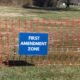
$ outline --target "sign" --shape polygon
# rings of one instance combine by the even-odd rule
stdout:
[[[22,33],[22,31],[19,35],[19,53],[20,55],[33,56],[44,56],[48,54],[48,34],[46,33]]]

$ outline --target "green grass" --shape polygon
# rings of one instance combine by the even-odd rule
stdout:
[[[18,14],[21,15],[23,17],[32,18],[30,19],[38,17],[36,18],[43,18],[50,19],[48,18],[55,19],[79,19],[80,17],[80,7],[75,7],[77,8],[73,7],[69,8],[71,9],[64,9],[64,8],[57,10],[53,9],[49,10],[39,9],[29,9],[25,8],[27,9],[22,8],[12,7],[1,6],[0,9],[0,13],[20,13]],[[4,15],[5,14],[3,14],[3,15]],[[30,15],[31,15],[31,16],[30,17]],[[16,17],[17,17],[17,16],[16,15]]]
[[[0,70],[0,80],[80,80],[80,66],[58,66],[60,65],[56,66],[52,66],[46,65],[48,66],[40,66],[26,67],[1,67]]]

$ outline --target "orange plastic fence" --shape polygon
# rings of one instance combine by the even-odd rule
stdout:
[[[22,64],[21,61],[24,63],[24,61],[28,63],[35,64],[52,64],[56,65],[57,64],[70,65],[74,64],[72,65],[80,65],[80,19],[76,20],[60,19],[62,20],[56,19],[57,20],[47,19],[49,20],[45,19],[33,19],[19,18],[21,17],[16,18],[12,17],[13,18],[8,17],[10,18],[6,17],[8,18],[0,19],[0,64],[6,63],[7,65],[11,63],[11,64],[15,65],[15,62],[19,63],[17,64]],[[20,32],[47,32],[49,35],[49,46],[48,55],[46,56],[40,57],[42,56],[35,56],[37,57],[31,56],[33,57],[27,56],[20,56],[18,53],[18,45],[19,47],[18,42],[19,42],[18,37]]]

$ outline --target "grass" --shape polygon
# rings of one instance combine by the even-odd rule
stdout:
[[[80,66],[58,66],[60,65],[56,66],[52,66],[46,65],[48,66],[35,66],[31,67],[33,66],[29,67],[1,67],[0,70],[0,80],[80,80]]]
[[[2,7],[1,5],[0,9],[0,13],[20,13],[18,14],[23,16],[21,17],[33,18],[37,18],[35,17],[39,18],[43,18],[50,19],[48,18],[55,19],[67,19],[65,18],[70,19],[79,19],[80,15],[79,16],[80,12],[80,8],[79,7],[75,8],[76,7],[72,7],[69,9],[62,9],[64,8],[57,10],[53,9],[49,10],[45,9],[34,9],[36,8],[32,9],[31,8],[29,9],[25,8],[21,8],[9,7],[4,6]],[[17,17],[17,16],[16,15],[16,17]]]

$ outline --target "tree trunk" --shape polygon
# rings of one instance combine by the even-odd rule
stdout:
[[[45,0],[44,5],[44,7],[48,7],[47,6],[49,0]]]
[[[70,6],[70,0],[66,0],[65,5],[66,3],[66,8],[69,8]]]
[[[52,0],[51,2],[53,3],[53,7],[57,7],[58,0]]]

